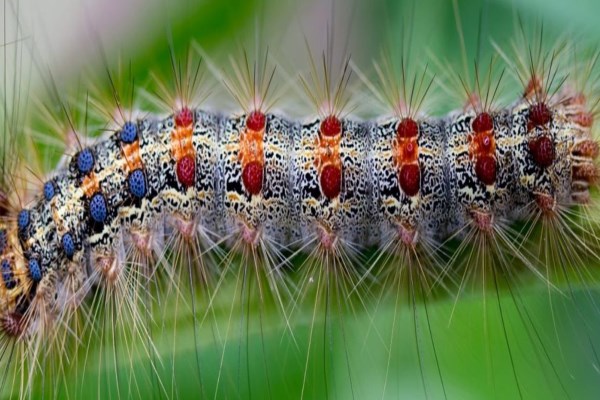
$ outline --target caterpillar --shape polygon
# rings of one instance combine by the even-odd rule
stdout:
[[[534,40],[524,52],[512,54],[499,45],[489,65],[476,65],[472,81],[468,72],[437,77],[427,66],[420,68],[386,58],[375,63],[373,75],[344,57],[338,66],[329,48],[320,60],[308,51],[309,68],[294,85],[308,100],[310,111],[299,116],[277,109],[279,96],[294,96],[287,86],[277,92],[275,70],[268,55],[243,53],[226,72],[198,46],[182,59],[170,54],[172,75],[154,80],[155,90],[140,101],[127,67],[118,66],[103,79],[93,78],[83,94],[62,93],[61,83],[46,77],[49,100],[33,100],[25,122],[20,114],[21,98],[8,96],[10,84],[4,83],[4,136],[0,231],[2,361],[7,367],[1,384],[7,397],[277,397],[412,397],[455,398],[472,389],[476,398],[492,391],[476,389],[491,383],[502,397],[537,397],[549,392],[559,398],[592,396],[597,390],[586,374],[596,367],[594,263],[598,256],[594,201],[598,172],[594,118],[597,110],[596,53],[578,61],[576,45],[559,43],[549,50]],[[444,363],[443,348],[476,346],[480,327],[485,337],[473,368],[455,371]],[[209,105],[204,64],[238,104],[234,111]],[[437,86],[460,96],[460,106],[445,115],[429,113],[428,102]],[[476,329],[458,308],[481,289],[483,321]],[[359,116],[352,102],[370,96],[387,106],[387,115]],[[567,354],[580,343],[586,356],[582,384],[562,375],[576,375]],[[521,86],[505,104],[496,97],[505,78],[498,57]],[[527,286],[541,286],[543,305],[525,300]],[[471,385],[458,387],[452,378],[463,373],[475,376]],[[61,154],[53,154],[50,130],[56,130]],[[396,348],[405,340],[415,349],[416,357]],[[15,39],[4,38],[6,47],[19,47],[19,26]],[[360,94],[355,94],[351,74],[357,75]],[[551,315],[550,323],[537,320],[537,314]],[[458,340],[475,330],[473,342]],[[47,168],[34,165],[40,157]]]

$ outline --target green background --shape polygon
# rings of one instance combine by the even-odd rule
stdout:
[[[123,334],[101,303],[94,333],[81,337],[90,348],[72,346],[62,355],[77,360],[63,374],[54,362],[44,367],[45,380],[36,380],[34,395],[54,393],[60,398],[196,397],[240,398],[319,398],[445,398],[459,399],[520,398],[517,383],[524,398],[597,398],[600,391],[597,351],[600,322],[597,285],[588,277],[563,296],[527,275],[496,292],[494,287],[469,289],[457,299],[444,293],[418,300],[412,308],[405,287],[400,288],[399,306],[390,286],[382,298],[376,289],[365,295],[365,308],[354,298],[343,297],[326,311],[321,303],[313,326],[313,293],[290,314],[290,328],[286,328],[276,306],[258,302],[255,287],[243,293],[252,300],[241,300],[236,259],[215,299],[214,311],[201,323],[209,294],[198,284],[191,302],[184,267],[179,297],[168,284],[140,296],[148,311],[138,310],[149,328],[159,356],[149,349],[143,335]],[[306,71],[306,52],[302,38],[285,34],[299,19],[311,40],[321,32],[331,10],[331,4],[216,0],[158,3],[130,14],[128,34],[119,40],[102,38],[109,69],[116,70],[118,63],[130,64],[137,86],[153,91],[149,69],[168,80],[170,65],[168,36],[177,54],[184,54],[193,38],[220,66],[230,52],[237,56],[238,44],[248,45],[257,19],[263,28],[261,41],[268,43],[283,72],[294,79],[297,72]],[[417,70],[427,63],[443,83],[449,67],[462,72],[461,46],[452,2],[427,0],[418,2],[374,1],[362,3],[336,2],[333,22],[340,43],[349,38],[348,50],[361,70],[370,72],[371,62],[386,45],[397,51],[401,40],[411,41],[410,64]],[[563,35],[568,35],[584,48],[596,49],[600,34],[597,21],[600,6],[592,2],[536,1],[458,2],[469,68],[475,59],[486,60],[494,53],[489,37],[507,49],[520,17],[531,35],[543,24],[545,46],[550,47]],[[81,94],[88,87],[82,71],[104,62],[91,49],[94,43],[83,39],[78,45],[93,55],[73,63],[67,61],[53,68],[60,86]],[[433,114],[461,106],[439,89]],[[503,94],[509,99],[522,88],[508,75]],[[124,325],[132,324],[133,316],[118,305],[114,307]],[[291,282],[299,285],[302,271],[290,273]],[[305,384],[304,379],[306,355],[310,354]],[[368,107],[360,108],[356,114],[368,115]],[[115,329],[117,339],[102,321]],[[297,99],[297,94],[289,88],[288,95]],[[152,107],[142,98],[138,105]],[[198,318],[193,319],[192,302]]]

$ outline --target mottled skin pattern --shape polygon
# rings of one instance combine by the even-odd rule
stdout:
[[[220,152],[219,157],[218,174],[223,180],[223,186],[220,190],[224,191],[222,212],[225,232],[255,232],[258,236],[263,234],[275,241],[281,243],[288,243],[290,239],[291,223],[291,189],[290,180],[291,144],[293,128],[289,122],[273,115],[267,115],[264,139],[264,152],[265,160],[262,191],[257,195],[251,195],[244,186],[242,180],[242,169],[239,159],[240,134],[245,128],[246,116],[225,120],[219,143]],[[239,238],[233,236],[232,241]]]
[[[588,127],[582,126],[575,117],[582,108],[575,105],[551,105],[552,118],[549,124],[528,129],[529,104],[524,99],[508,109],[492,112],[497,166],[494,185],[485,185],[477,177],[467,148],[474,112],[458,112],[441,119],[425,118],[418,120],[418,163],[420,170],[420,190],[415,196],[407,196],[399,186],[398,166],[394,164],[392,149],[399,121],[395,119],[373,122],[359,122],[343,118],[339,154],[341,162],[342,180],[340,194],[332,199],[325,196],[320,186],[317,152],[321,119],[299,123],[271,114],[267,115],[263,144],[264,156],[263,185],[260,193],[250,196],[242,182],[242,169],[238,158],[240,133],[245,129],[246,115],[230,118],[195,110],[192,139],[196,169],[194,185],[187,188],[179,182],[172,151],[175,123],[173,115],[162,120],[150,116],[137,121],[139,155],[148,190],[141,200],[129,193],[127,178],[132,169],[118,132],[103,137],[91,147],[95,160],[92,173],[83,175],[77,168],[76,157],[53,177],[56,194],[49,202],[41,195],[29,206],[30,222],[18,236],[15,221],[3,222],[0,228],[7,229],[7,245],[1,257],[10,261],[17,284],[13,290],[0,285],[5,310],[18,306],[17,298],[30,298],[40,288],[51,287],[64,274],[77,268],[89,274],[97,268],[124,262],[126,244],[142,249],[153,235],[169,238],[177,232],[191,237],[201,229],[226,237],[245,228],[283,246],[299,247],[306,244],[329,247],[338,241],[362,246],[383,245],[397,239],[412,246],[421,240],[440,241],[472,222],[474,213],[505,220],[528,217],[535,209],[536,199],[540,194],[547,195],[563,206],[584,201],[590,181],[574,175],[574,169],[593,166],[597,151]],[[529,141],[541,135],[550,136],[557,156],[549,167],[537,166],[530,153]],[[107,213],[103,223],[96,223],[90,218],[89,201],[93,193],[101,193],[106,201]],[[75,255],[68,261],[61,244],[64,233],[71,233],[75,244]],[[43,277],[37,285],[31,279],[27,263],[32,259],[39,260]],[[594,149],[574,152],[574,146],[582,144]],[[415,233],[410,241],[401,235],[407,231]]]
[[[173,144],[170,139],[170,134],[174,128],[174,121],[172,117],[157,123],[159,135],[161,141],[158,146],[163,151],[158,160],[161,167],[153,172],[158,176],[164,175],[164,185],[161,190],[160,183],[154,188],[161,198],[162,206],[162,212],[186,220],[194,220],[199,224],[214,230],[218,222],[215,213],[216,202],[215,189],[218,178],[215,173],[215,169],[217,158],[216,146],[221,125],[220,117],[196,110],[193,134],[193,144],[196,154],[196,164],[195,185],[187,189],[179,183],[175,171],[175,163],[171,156],[171,148]],[[152,149],[148,149],[148,154],[152,152]]]
[[[445,148],[445,136],[443,132],[443,121],[420,121],[418,138],[419,152],[418,160],[421,172],[421,189],[417,195],[410,197],[403,192],[399,183],[398,171],[393,161],[392,147],[399,120],[393,119],[380,122],[371,126],[372,147],[370,151],[373,191],[374,219],[371,223],[371,243],[376,244],[379,239],[384,246],[389,240],[397,240],[400,229],[412,229],[420,236],[432,239],[439,239],[445,235],[445,228],[448,218],[447,182],[443,152]]]
[[[494,124],[494,135],[496,146],[495,154],[497,174],[494,185],[487,185],[478,178],[475,171],[475,159],[469,155],[469,138],[472,134],[472,122],[476,115],[472,112],[455,114],[449,117],[448,140],[445,156],[448,168],[449,203],[452,214],[447,227],[448,232],[454,232],[464,227],[472,221],[474,213],[501,217],[515,207],[513,193],[517,188],[515,181],[514,148],[522,141],[510,133],[509,115],[505,110],[497,113],[491,113]]]
[[[573,124],[567,119],[563,110],[557,107],[553,109],[552,120],[548,127],[536,127],[527,133],[526,122],[529,112],[527,103],[523,102],[512,110],[512,133],[515,138],[515,149],[514,153],[516,158],[515,169],[518,173],[517,177],[520,188],[524,193],[521,197],[525,201],[532,201],[531,193],[549,194],[560,204],[571,204],[571,173],[573,160],[570,156],[573,148],[575,138]],[[541,168],[533,162],[528,146],[529,140],[536,138],[545,133],[553,140],[556,155],[553,164],[547,168]],[[523,204],[515,204],[512,210],[518,210],[522,208]],[[518,214],[513,217],[520,217]]]
[[[304,124],[294,137],[293,182],[293,195],[294,217],[297,222],[294,238],[298,238],[307,243],[317,235],[337,235],[351,243],[360,244],[366,243],[369,226],[371,203],[371,172],[368,167],[368,151],[370,147],[370,138],[368,134],[368,125],[346,120],[342,122],[340,153],[342,164],[342,179],[340,195],[332,200],[328,199],[321,191],[316,159],[320,119]]]

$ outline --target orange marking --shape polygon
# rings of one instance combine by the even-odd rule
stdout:
[[[469,155],[472,159],[477,158],[484,155],[495,156],[495,142],[494,133],[493,129],[486,131],[475,134],[471,134],[467,136],[469,143]]]
[[[173,129],[171,136],[171,151],[173,156],[176,161],[178,161],[184,157],[189,156],[195,159],[195,150],[192,142],[193,128],[192,123],[184,127],[177,127]]]
[[[315,162],[320,174],[324,167],[331,165],[340,169],[342,168],[342,164],[340,154],[341,135],[333,136],[335,137],[320,135],[316,142],[317,146],[317,154]]]
[[[258,162],[261,166],[264,165],[264,145],[263,141],[265,128],[257,131],[248,128],[241,134],[240,138],[238,158],[241,164],[243,169],[249,164],[253,162]]]
[[[402,138],[396,137],[392,143],[392,148],[393,158],[395,165],[399,170],[401,166],[409,164],[418,164],[419,148],[418,144],[417,137]]]
[[[132,143],[124,145],[122,146],[122,150],[123,154],[127,161],[127,166],[129,171],[133,171],[140,168],[143,166],[140,154],[140,148],[139,141],[137,140]]]
[[[99,183],[94,173],[90,173],[90,174],[83,178],[81,187],[83,190],[86,196],[89,198],[93,195],[99,191]]]

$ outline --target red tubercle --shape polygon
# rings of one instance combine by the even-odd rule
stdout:
[[[599,173],[598,167],[592,163],[582,163],[581,165],[573,166],[572,171],[572,176],[573,180],[580,180],[585,181],[589,183],[593,183],[598,181]]]
[[[493,156],[488,155],[484,155],[477,158],[475,166],[475,171],[477,176],[480,181],[486,185],[493,185],[496,179],[496,161]]]
[[[543,168],[549,167],[553,163],[555,156],[555,147],[553,141],[547,136],[541,136],[535,139],[534,139],[529,142],[529,148],[534,161],[537,165]]]
[[[336,166],[332,165],[326,165],[322,170],[320,176],[320,183],[322,192],[327,198],[331,200],[335,198],[340,194],[341,190],[342,172],[340,168]]]
[[[572,150],[572,154],[575,156],[581,156],[586,157],[592,159],[596,159],[600,153],[600,148],[598,142],[588,139],[580,142],[575,145]]]
[[[594,117],[592,113],[583,111],[578,113],[577,113],[574,118],[575,122],[579,125],[585,128],[589,128],[592,127],[594,121]]]
[[[535,193],[535,200],[537,205],[540,210],[546,214],[554,215],[554,213],[556,206],[556,199],[552,195],[544,193]]]
[[[493,130],[493,118],[488,112],[484,112],[477,115],[473,120],[472,124],[472,128],[475,133],[481,133],[491,131]]]
[[[189,155],[186,155],[179,160],[176,165],[176,172],[178,181],[186,188],[192,187],[195,182],[195,161],[193,157]]]
[[[260,111],[255,110],[248,115],[246,119],[246,128],[255,131],[260,131],[264,129],[266,124],[266,118],[265,114]]]
[[[341,122],[335,115],[330,115],[323,119],[320,125],[320,131],[323,136],[331,137],[336,136],[340,134],[342,129]]]
[[[262,190],[263,182],[263,165],[256,161],[248,163],[243,169],[242,174],[242,179],[244,186],[250,195],[255,195],[259,194]]]
[[[408,164],[401,167],[399,175],[399,180],[400,186],[403,191],[406,195],[410,197],[414,196],[419,193],[420,187],[420,167],[416,164]]]
[[[529,121],[530,129],[533,127],[543,126],[550,122],[552,116],[550,111],[547,105],[543,102],[539,102],[530,106],[529,111]]]
[[[192,125],[194,121],[194,117],[192,111],[186,106],[183,107],[183,108],[176,113],[174,118],[176,127],[180,128],[187,127]]]
[[[397,136],[400,138],[410,138],[417,137],[419,132],[419,127],[415,120],[408,118],[404,118],[399,122],[397,129]]]

